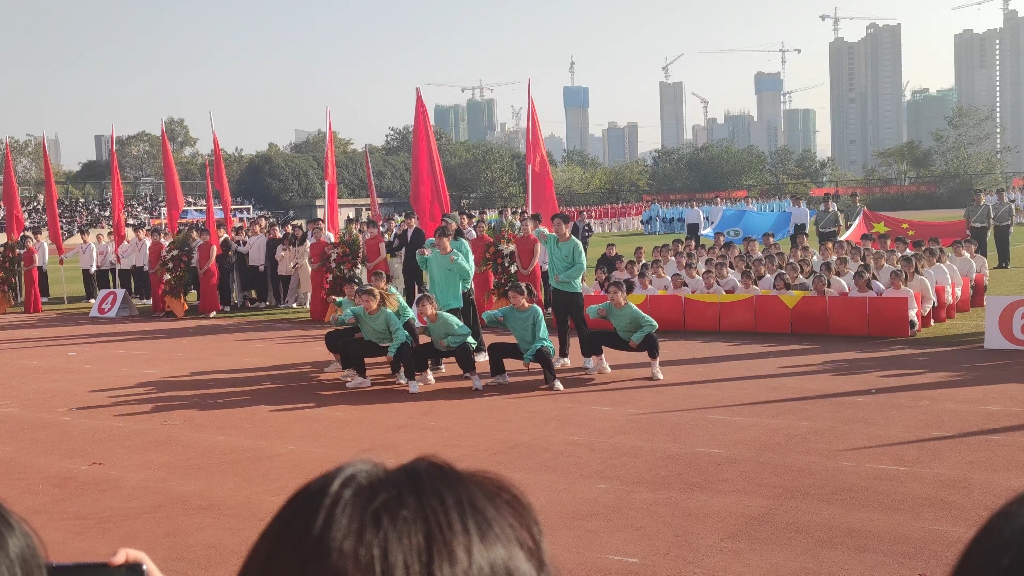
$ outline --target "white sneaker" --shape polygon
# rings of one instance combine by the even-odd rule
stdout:
[[[651,372],[651,376],[652,380],[659,381],[665,379],[659,367],[652,367]]]
[[[357,376],[353,381],[346,383],[346,388],[351,389],[359,389],[371,387],[372,383],[368,378],[362,377]]]
[[[231,310],[231,306],[225,306],[224,309],[225,312],[230,312]]]
[[[144,304],[148,305],[152,305],[152,299],[146,299],[144,302]]]
[[[344,372],[347,370],[342,367],[340,363],[336,361],[334,361],[326,367],[323,371],[325,373],[333,373]]]
[[[432,370],[441,373],[445,373],[446,369],[444,365],[442,363],[442,365],[432,368]]]
[[[607,374],[612,371],[609,365],[605,362],[601,362],[601,363],[586,370],[586,374],[590,375],[599,374]]]
[[[569,367],[571,364],[569,358],[557,357],[553,362],[553,367],[558,368]]]
[[[409,393],[411,394],[415,394],[419,393],[419,387],[418,382],[414,380],[408,383],[409,389]]]
[[[591,370],[594,366],[593,359],[588,357],[584,359],[583,364],[583,368],[587,370]]]
[[[435,379],[431,371],[432,370],[428,370],[419,376],[418,382],[421,379],[423,383],[427,385],[431,385],[435,384]]]
[[[484,362],[489,360],[489,358],[486,352],[479,352],[475,353],[474,358],[475,362]]]
[[[41,300],[41,302],[45,302],[44,303],[49,301],[49,298],[47,297],[42,297]]]
[[[472,389],[475,391],[483,391],[483,384],[479,377],[480,376],[472,376]]]
[[[496,376],[486,383],[489,385],[500,385],[509,383],[509,379],[507,373]]]
[[[399,385],[405,385],[409,383],[409,382],[405,375],[403,371],[399,371],[397,375],[396,376],[396,383]]]
[[[560,381],[556,379],[553,384],[552,386],[552,390],[555,391],[562,391],[565,389],[564,388]]]
[[[256,303],[255,307],[261,309],[265,308],[268,305],[265,303],[260,302],[262,303]]]
[[[94,303],[95,303],[96,300],[94,299],[90,299],[86,301],[91,304]]]
[[[298,304],[296,303],[292,303],[290,306],[290,308],[297,308],[298,306]]]

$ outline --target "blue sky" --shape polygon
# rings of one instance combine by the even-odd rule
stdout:
[[[527,79],[531,77],[543,131],[565,135],[560,88],[568,83],[569,55],[577,61],[577,83],[590,87],[592,132],[611,121],[640,123],[641,151],[659,146],[658,82],[664,57],[687,53],[673,68],[673,77],[711,100],[711,115],[721,117],[724,109],[754,109],[753,76],[758,70],[778,71],[778,54],[698,55],[708,49],[762,47],[783,41],[804,51],[788,61],[788,88],[827,83],[824,87],[794,95],[794,106],[818,109],[819,148],[828,150],[828,46],[833,30],[817,17],[835,6],[812,0],[704,2],[657,0],[522,1],[505,3],[458,0],[361,2],[309,0],[180,0],[173,2],[106,0],[6,1],[0,25],[8,56],[0,70],[4,95],[0,109],[0,134],[59,133],[65,166],[74,167],[93,156],[92,136],[116,124],[118,133],[158,130],[161,115],[185,116],[204,146],[210,146],[207,112],[213,110],[223,147],[253,150],[291,141],[294,128],[315,129],[323,124],[324,105],[332,106],[335,130],[359,143],[380,143],[388,126],[412,123],[415,86],[435,82],[455,84],[520,80],[523,84],[496,89],[500,120],[511,120],[510,107],[525,105]],[[953,35],[965,28],[983,30],[1001,23],[999,1],[953,12],[958,0],[847,0],[846,13],[896,18],[903,25],[904,77],[914,87],[942,88],[953,84]],[[427,106],[465,100],[456,89],[423,86]],[[862,36],[866,22],[843,22],[843,36],[852,41]],[[700,103],[689,98],[686,124],[700,123]]]

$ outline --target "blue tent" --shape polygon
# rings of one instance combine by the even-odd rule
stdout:
[[[776,238],[781,238],[790,234],[791,215],[787,212],[767,212],[726,209],[715,226],[705,229],[701,235],[711,239],[717,231],[725,234],[726,240],[738,241],[747,236],[753,237],[759,240],[764,233],[772,232]],[[812,221],[815,212],[811,211]]]

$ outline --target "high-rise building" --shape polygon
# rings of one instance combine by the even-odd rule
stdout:
[[[730,137],[724,124],[718,121],[717,117],[710,117],[708,120],[708,127],[702,125],[696,124],[692,126],[692,141],[695,147],[699,147],[707,143],[722,140],[726,140]],[[711,133],[709,138],[708,132]]]
[[[877,151],[905,142],[905,122],[903,97],[901,24],[881,26],[872,22],[867,28],[865,37],[856,42],[848,42],[841,37],[830,42],[830,80],[832,152],[839,168],[860,175],[864,166],[872,165]]]
[[[994,135],[996,131],[995,116],[998,101],[997,70],[1000,29],[991,29],[981,33],[976,33],[972,30],[966,30],[954,36],[954,58],[956,95],[959,102],[965,106],[972,106],[993,112],[990,130]]]
[[[957,99],[957,93],[955,88],[939,90],[934,94],[927,88],[912,91],[907,104],[907,120],[908,140],[916,140],[927,147],[933,143],[932,133],[947,127],[947,119],[951,114]]]
[[[465,105],[461,104],[443,105],[437,103],[434,107],[433,121],[435,129],[440,130],[446,133],[455,141],[464,141],[468,139],[468,126],[467,109]]]
[[[626,136],[626,156],[627,162],[636,161],[639,157],[639,127],[637,122],[628,122],[624,128]]]
[[[1004,21],[999,38],[998,109],[998,118],[1000,129],[999,146],[1006,152],[1004,156],[1007,162],[1007,169],[1011,171],[1024,171],[1024,93],[1024,20],[1015,9],[1004,13]]]
[[[496,133],[498,129],[496,102],[493,98],[470,98],[466,104],[468,141],[473,142],[486,141],[489,135]]]
[[[630,122],[622,126],[615,122],[609,122],[607,128],[602,130],[603,161],[606,166],[612,167],[637,160],[639,155],[638,142],[638,123]]]
[[[565,142],[563,138],[552,133],[543,138],[546,150],[550,153],[555,160],[561,162],[563,158],[566,149]]]
[[[686,96],[684,82],[667,82],[663,81],[659,83],[660,101],[661,146],[669,148],[679,147],[683,144],[686,138],[685,108]]]
[[[766,152],[770,152],[782,145],[783,127],[782,104],[783,81],[780,73],[771,73],[757,72],[754,78],[756,102],[756,124],[754,128],[754,144]]]
[[[726,111],[724,118],[724,125],[727,139],[738,149],[742,149],[754,145],[755,123],[754,117],[747,110],[740,110],[739,112],[735,112]]]
[[[582,86],[564,86],[563,91],[563,100],[566,122],[566,131],[565,144],[567,151],[576,149],[599,154],[600,149],[591,149],[589,145],[589,88]]]
[[[805,150],[817,151],[816,111],[812,109],[788,109],[783,112],[784,135],[785,145],[790,148],[797,154]]]
[[[51,164],[55,167],[61,166],[61,150],[59,137],[56,133],[51,137],[47,137],[47,150],[50,158]],[[41,141],[42,136],[32,136],[37,141]],[[107,137],[108,147],[107,153],[109,157],[109,136]]]
[[[600,135],[588,134],[587,140],[588,142],[588,152],[590,155],[603,163],[605,162],[603,152],[603,137]]]
[[[110,135],[94,135],[95,157],[95,161],[106,161],[110,159]]]

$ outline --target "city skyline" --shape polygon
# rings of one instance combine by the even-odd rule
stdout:
[[[417,32],[437,28],[456,10],[468,24],[495,21],[493,9],[460,0],[442,0],[429,11],[411,3],[334,5],[306,0],[286,6],[249,9],[248,4],[227,0],[204,3],[188,0],[170,6],[142,5],[116,0],[103,0],[88,6],[71,4],[56,11],[34,3],[16,3],[6,12],[9,45],[32,46],[0,72],[0,81],[10,88],[0,130],[15,137],[46,132],[60,132],[66,168],[94,157],[93,135],[107,132],[113,122],[121,134],[158,130],[161,115],[184,116],[204,149],[210,146],[207,112],[213,110],[223,146],[251,151],[291,141],[293,126],[319,126],[325,104],[335,110],[335,130],[359,144],[381,143],[388,127],[411,124],[415,85],[422,85],[428,106],[466,101],[456,90],[425,85],[432,82],[521,81],[495,90],[499,121],[510,121],[509,107],[526,105],[526,80],[530,77],[544,133],[565,134],[562,87],[569,84],[569,55],[577,62],[576,84],[590,87],[590,133],[616,119],[629,118],[638,122],[640,152],[660,146],[659,83],[665,56],[686,53],[672,68],[672,78],[711,100],[710,115],[720,117],[725,109],[755,109],[750,79],[756,71],[779,71],[778,54],[698,54],[699,50],[777,46],[781,39],[803,51],[787,61],[786,89],[827,82],[831,26],[817,17],[833,10],[833,4],[796,0],[784,9],[744,0],[725,6],[684,7],[658,0],[641,10],[624,10],[605,0],[585,5],[550,5],[530,0],[515,14],[501,15],[501,26],[468,26],[457,41]],[[903,75],[911,88],[941,89],[954,85],[953,36],[965,29],[987,30],[1003,24],[998,2],[953,12],[946,4],[913,0],[897,4],[865,0],[839,8],[841,13],[896,18],[903,28]],[[828,88],[795,94],[793,107],[817,110],[820,149],[830,141]],[[680,21],[738,22],[737,13],[759,25],[731,38],[716,27],[694,27],[681,37],[677,32]],[[867,21],[844,21],[840,34],[851,42],[863,36]],[[612,17],[621,32],[595,44],[591,35]],[[196,30],[196,13],[204,14],[202,42],[182,42],[182,30]],[[393,34],[373,51],[351,49],[380,39],[375,31],[386,25]],[[699,122],[699,102],[688,96],[688,126]],[[546,39],[535,47],[521,41],[522,29]],[[123,30],[138,30],[138,43]],[[47,43],[35,42],[45,32]],[[117,91],[101,90],[113,83]]]

